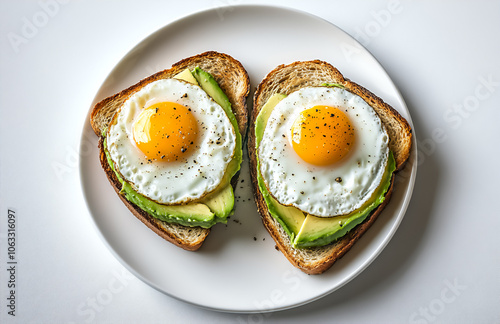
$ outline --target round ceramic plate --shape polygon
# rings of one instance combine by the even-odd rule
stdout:
[[[349,253],[323,275],[309,276],[294,268],[280,252],[276,251],[274,242],[263,226],[253,201],[247,159],[243,164],[239,183],[236,190],[236,208],[227,225],[216,225],[200,250],[196,252],[185,251],[160,238],[133,216],[122,203],[109,184],[98,160],[97,139],[86,121],[81,142],[93,142],[94,153],[81,155],[81,182],[90,213],[105,242],[122,264],[143,281],[168,295],[196,305],[216,310],[232,312],[263,312],[290,308],[307,303],[333,292],[354,278],[372,262],[388,243],[403,218],[411,196],[416,173],[416,146],[407,167],[398,177],[394,194],[390,203],[372,227],[355,245]],[[303,12],[279,7],[259,6],[235,6],[213,9],[193,14],[172,23],[153,33],[134,47],[112,70],[95,97],[95,103],[184,58],[210,50],[226,53],[239,60],[248,71],[252,85],[251,93],[267,73],[279,65],[304,60],[319,59],[332,63],[348,78],[368,88],[394,107],[411,123],[411,119],[405,103],[392,81],[376,59],[355,40],[336,26],[322,19]]]

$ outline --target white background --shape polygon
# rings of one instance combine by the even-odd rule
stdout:
[[[0,223],[1,234],[0,257],[0,322],[64,323],[93,321],[99,323],[186,323],[337,322],[500,323],[500,256],[498,252],[500,219],[496,206],[500,192],[499,146],[500,96],[500,1],[401,1],[350,2],[346,1],[266,1],[306,11],[335,24],[360,41],[382,64],[401,92],[412,115],[419,146],[418,174],[412,201],[401,226],[385,250],[364,272],[344,287],[313,303],[291,310],[266,314],[229,314],[204,310],[164,295],[129,274],[107,249],[95,229],[83,198],[78,172],[78,153],[82,127],[90,105],[103,80],[123,55],[146,36],[172,21],[202,9],[265,2],[245,1],[102,1],[92,0],[58,4],[47,20],[28,32],[25,26],[43,16],[46,1],[1,1],[0,10]],[[9,207],[16,211],[18,235],[17,309],[15,318],[7,314],[6,226]],[[90,306],[97,296],[112,289],[110,303]],[[24,38],[14,42],[13,35]]]

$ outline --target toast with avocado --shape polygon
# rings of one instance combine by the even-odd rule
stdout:
[[[389,201],[393,190],[395,173],[402,169],[409,158],[412,140],[412,130],[407,121],[394,109],[370,91],[344,77],[335,67],[323,61],[315,60],[278,66],[267,75],[257,87],[254,95],[248,139],[248,150],[254,198],[264,226],[273,238],[277,247],[293,265],[308,274],[320,274],[327,270],[348,251],[372,225]],[[306,200],[300,197],[309,194],[287,182],[296,177],[302,167],[309,178],[299,178],[312,183],[319,180],[312,170],[330,173],[334,180],[324,187],[338,188],[347,200],[352,198],[354,188],[349,189],[346,177],[335,174],[336,164],[347,165],[344,161],[352,158],[354,150],[361,150],[364,139],[358,134],[352,138],[354,145],[347,140],[339,139],[344,144],[338,146],[350,150],[343,159],[330,166],[313,166],[301,160],[302,154],[311,156],[313,161],[318,158],[322,147],[330,145],[329,140],[325,140],[322,145],[297,150],[299,143],[298,136],[326,138],[332,128],[346,127],[344,133],[352,130],[350,125],[329,124],[323,121],[307,133],[306,118],[315,123],[313,114],[324,108],[317,106],[316,110],[305,115],[292,112],[310,92],[314,102],[323,102],[323,95],[332,93],[341,106],[345,101],[345,114],[349,113],[354,101],[360,102],[361,109],[375,111],[375,124],[380,123],[383,152],[380,166],[371,170],[380,174],[377,183],[359,206],[346,212],[333,215],[319,214],[326,208],[334,210],[336,202],[325,194],[323,199],[330,205],[317,207],[311,206],[311,210],[320,210],[316,213],[299,206],[308,206]],[[283,151],[293,152],[285,159],[294,161],[296,167],[283,176],[278,172],[272,173],[273,168],[280,170],[284,155],[278,155],[279,147],[271,146],[271,153],[266,153],[263,140],[284,137]],[[290,122],[292,132],[272,133],[273,129],[279,130],[282,124]],[[287,120],[291,116],[298,116],[294,122]],[[280,114],[281,111],[292,111],[290,115]],[[363,182],[354,176],[352,183]],[[358,161],[352,170],[360,170]],[[273,187],[272,181],[279,181],[278,185]],[[354,131],[360,131],[362,127],[354,127]],[[368,154],[368,165],[373,156]],[[308,198],[314,200],[314,191]],[[300,127],[294,130],[298,120]],[[353,125],[362,125],[357,120]],[[334,118],[335,112],[328,115]],[[323,133],[322,126],[328,130]],[[330,106],[323,109],[335,109]],[[347,135],[335,135],[340,138]]]
[[[246,101],[250,86],[248,74],[240,62],[226,54],[210,51],[181,60],[169,69],[155,73],[122,91],[97,103],[90,114],[90,123],[98,138],[100,163],[110,183],[122,201],[134,216],[162,238],[186,250],[194,251],[200,248],[210,232],[210,228],[217,223],[226,223],[234,208],[234,189],[236,185],[242,159],[242,143],[247,130],[248,114]],[[169,165],[186,171],[197,168],[191,181],[182,172],[167,176],[174,186],[186,187],[188,199],[177,199],[177,191],[163,199],[162,187],[156,185],[156,179],[171,173]],[[196,151],[209,147],[200,157],[206,156],[212,151],[222,156],[222,166],[213,166],[220,174],[212,176],[207,165],[195,160]],[[213,110],[226,127],[221,131],[218,139],[207,141],[217,128],[207,124],[206,120],[196,118],[216,118],[209,116]],[[169,97],[178,96],[177,104],[155,99],[154,90],[161,97],[166,90]],[[121,117],[127,109],[136,109],[138,116]],[[114,144],[121,140],[119,136],[128,138],[132,145]],[[198,194],[196,186],[205,186],[204,192]],[[119,154],[134,156],[128,161]],[[229,149],[230,155],[216,152]],[[123,130],[119,127],[121,119],[125,120]],[[155,184],[155,188],[147,188],[147,184]],[[207,184],[205,179],[217,179]],[[140,166],[133,163],[137,157]],[[209,104],[205,108],[202,103]],[[173,157],[167,159],[168,154]]]

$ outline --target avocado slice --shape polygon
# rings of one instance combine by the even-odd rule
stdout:
[[[184,69],[184,70],[173,77],[175,79],[183,80],[187,82],[189,82],[196,85],[200,85],[199,84],[196,79],[188,68]]]
[[[227,218],[233,212],[234,206],[234,193],[233,189],[231,185],[225,185],[222,189],[218,190],[214,193],[208,195],[199,202],[205,205],[214,213],[217,218],[223,219]]]
[[[390,152],[388,162],[381,183],[372,196],[361,208],[347,215],[326,218],[313,216],[308,214],[298,234],[293,242],[293,246],[297,248],[304,248],[322,246],[330,243],[338,239],[344,235],[366,219],[374,209],[382,203],[385,199],[385,194],[390,186],[392,174],[395,169],[395,161],[392,152]]]
[[[199,226],[205,228],[209,228],[219,222],[226,223],[234,208],[234,193],[230,182],[232,178],[239,170],[242,159],[241,136],[238,130],[238,125],[228,100],[227,102],[222,99],[227,97],[220,88],[215,80],[209,73],[199,69],[198,73],[204,76],[204,80],[210,80],[201,85],[202,89],[210,95],[215,93],[216,98],[211,97],[224,109],[230,120],[235,130],[236,140],[236,148],[233,158],[228,165],[220,186],[215,192],[208,195],[199,201],[183,205],[174,205],[170,206],[159,204],[151,200],[136,192],[131,185],[124,181],[116,170],[107,150],[106,139],[104,141],[105,153],[109,164],[122,185],[121,193],[126,199],[147,212],[154,217],[163,221],[176,223],[187,226]],[[175,78],[198,85],[198,81],[194,77],[192,73],[188,68],[173,77]]]
[[[345,89],[345,88],[342,84],[336,83],[324,83],[322,84],[321,85],[321,86],[330,87],[335,87]]]
[[[231,105],[227,96],[220,88],[217,82],[210,73],[208,73],[200,68],[201,67],[196,67],[192,72],[192,74],[199,84],[207,93],[211,97],[220,105],[227,111],[227,110],[231,111]],[[236,126],[236,130],[238,129]]]
[[[133,203],[150,214],[161,220],[168,222],[175,222],[187,226],[199,226],[207,228],[215,224],[215,215],[206,204],[199,203],[193,203],[185,205],[176,205],[172,206],[162,205],[152,201],[134,191],[130,184],[122,181],[123,185],[121,192],[127,200]]]
[[[299,232],[305,217],[304,213],[293,207],[284,206],[278,203],[269,193],[260,174],[259,162],[257,157],[258,186],[268,207],[268,209],[273,218],[279,222],[292,241]],[[258,151],[258,145],[262,139],[265,128],[270,115],[275,106],[283,99],[287,96],[283,94],[275,94],[270,97],[266,103],[261,109],[255,123],[256,149]]]
[[[262,137],[268,120],[272,111],[277,104],[286,97],[286,95],[277,93],[271,96],[261,109],[256,119],[255,129],[256,137],[256,147],[257,149]]]
[[[299,232],[306,218],[303,212],[298,209],[294,207],[286,206],[279,204],[268,192],[265,188],[264,198],[268,207],[270,213],[281,225],[285,231],[289,236],[292,243],[294,239]],[[259,187],[262,192],[262,186],[259,181]]]

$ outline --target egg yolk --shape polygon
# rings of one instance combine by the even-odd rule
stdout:
[[[353,146],[355,138],[354,130],[349,119],[346,114],[337,108],[326,106],[315,106],[301,112],[293,124],[292,129],[292,143],[294,151],[306,162],[314,165],[323,166],[332,164],[341,160],[347,155]]]
[[[144,153],[148,160],[175,161],[187,157],[193,150],[196,144],[198,129],[197,121],[191,112],[191,109],[177,103],[169,102],[162,102],[149,106],[140,113],[135,122],[133,128],[133,138],[138,148]]]

